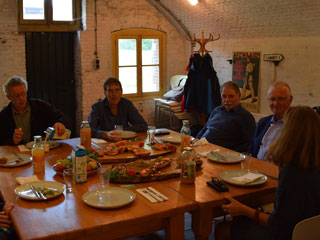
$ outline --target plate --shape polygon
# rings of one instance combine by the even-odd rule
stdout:
[[[95,174],[98,173],[99,169],[101,166],[102,165],[98,162],[97,161],[98,168],[94,170],[90,171],[87,172],[87,176],[90,176]],[[57,171],[55,168],[55,167],[57,163],[52,166],[53,169],[56,173],[57,174],[62,176],[63,174],[63,172],[61,171]]]
[[[170,135],[172,134],[164,136],[162,138],[163,142],[164,141],[175,144],[180,144],[181,142],[181,136],[177,134],[174,134]],[[191,141],[193,141],[193,139],[195,138],[191,137]]]
[[[134,193],[126,189],[114,187],[110,187],[108,188],[101,188],[85,193],[82,197],[82,199],[87,205],[98,208],[110,209],[117,208],[124,206],[133,202],[136,196]]]
[[[230,164],[237,163],[241,162],[244,158],[244,155],[240,153],[236,152],[228,151],[212,151],[207,154],[207,156],[208,160],[219,163]]]
[[[239,170],[234,170],[226,171],[220,174],[221,179],[230,184],[239,186],[248,187],[255,186],[263,184],[267,182],[267,176],[264,175],[264,174],[254,171],[250,171],[250,172],[254,173],[258,173],[264,176],[261,177],[252,182],[246,184],[237,182],[232,179],[234,177],[239,177],[244,175],[248,173],[249,171],[247,170],[243,170],[237,169]]]
[[[49,141],[49,148],[52,149],[59,147],[61,143],[54,141]],[[34,142],[33,140],[32,142],[30,142],[26,143],[26,147],[30,149],[32,149]],[[45,141],[41,141],[42,145],[44,142]]]
[[[17,167],[25,165],[33,161],[30,155],[28,154],[22,154],[20,153],[16,155],[19,155],[22,160],[23,161],[17,162],[14,161],[18,159],[18,157],[14,154],[8,154],[3,157],[8,159],[7,163],[3,164],[0,164],[0,167]]]
[[[122,131],[122,139],[128,139],[136,137],[137,133],[136,135],[136,132],[130,131]]]
[[[55,190],[58,192],[54,195],[47,195],[47,200],[58,197],[58,196],[62,194],[64,190],[64,185],[58,182],[50,181],[36,181],[34,182],[23,184],[15,188],[15,194],[24,199],[31,200],[39,201],[40,200],[45,200],[43,199],[37,198],[33,191],[31,190],[30,185],[31,183],[36,189],[38,188],[42,188],[46,187],[49,189]]]

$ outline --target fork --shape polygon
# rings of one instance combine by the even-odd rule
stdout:
[[[157,198],[155,196],[145,189],[143,189],[142,192],[148,195],[158,202],[159,202],[161,201]]]

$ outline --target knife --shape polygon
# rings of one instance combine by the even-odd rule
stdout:
[[[163,201],[169,200],[167,199],[161,195],[152,190],[151,187],[147,187],[146,189],[157,197],[161,199]]]
[[[30,184],[30,187],[32,191],[36,196],[37,198],[41,198],[39,193],[38,192],[32,184]]]
[[[19,162],[23,162],[24,161],[22,157],[18,154],[15,152],[11,152],[18,158]]]

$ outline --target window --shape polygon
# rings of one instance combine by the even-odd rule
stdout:
[[[120,80],[123,88],[123,93],[126,97],[138,99],[149,99],[162,96],[165,89],[164,62],[165,42],[165,33],[157,30],[147,29],[128,29],[117,31],[112,33],[113,51],[113,75]]]
[[[85,23],[81,16],[82,16],[81,12],[85,9],[85,4],[82,3],[86,0],[18,0],[19,8],[19,23],[18,27],[20,31],[30,31],[35,32],[44,31],[57,31],[61,32],[66,31],[76,31],[81,29]]]

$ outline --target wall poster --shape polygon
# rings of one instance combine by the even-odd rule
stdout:
[[[261,52],[233,52],[233,57],[232,82],[236,83],[240,87],[241,95],[241,103],[243,107],[252,112],[257,113],[259,112],[260,90],[260,60]]]

